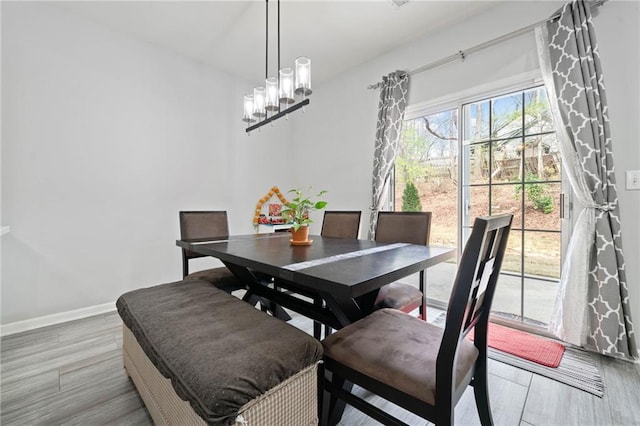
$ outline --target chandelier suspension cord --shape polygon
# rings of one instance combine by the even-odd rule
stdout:
[[[269,48],[268,42],[268,38],[269,34],[268,29],[269,24],[268,19],[268,14],[269,10],[268,5],[268,0],[265,0],[265,6],[266,12],[265,17],[266,15],[265,26],[265,79],[268,78],[268,46]]]
[[[278,0],[277,3],[277,62],[278,68],[277,66],[278,86],[278,91],[280,88],[280,80],[279,76],[280,64],[280,0]]]

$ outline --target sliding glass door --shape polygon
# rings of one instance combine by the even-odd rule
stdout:
[[[561,215],[562,188],[561,159],[544,87],[531,89],[463,105],[461,185],[461,225],[463,240],[467,238],[475,216],[513,213],[514,219],[499,286],[496,292],[493,307],[494,315],[535,324],[546,324],[550,317],[560,276],[562,252]]]
[[[561,161],[545,90],[541,86],[499,96],[461,104],[454,108],[404,121],[404,132],[395,166],[392,205],[396,211],[411,210],[432,211],[431,243],[463,248],[476,216],[512,213],[514,218],[508,249],[493,306],[494,315],[540,327],[549,321],[560,275],[562,254],[563,196]],[[429,270],[427,295],[432,306],[446,306],[457,265],[450,263]]]

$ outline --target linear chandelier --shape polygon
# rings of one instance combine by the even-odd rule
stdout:
[[[248,133],[266,124],[274,121],[311,103],[307,97],[311,92],[311,62],[309,58],[302,56],[295,59],[295,74],[293,69],[288,67],[280,68],[280,0],[277,1],[277,61],[278,77],[269,77],[268,73],[269,49],[268,39],[269,35],[269,21],[268,17],[269,7],[269,0],[265,0],[266,10],[266,35],[265,58],[265,85],[253,88],[253,94],[244,95],[244,111],[242,120],[247,123],[246,133]]]

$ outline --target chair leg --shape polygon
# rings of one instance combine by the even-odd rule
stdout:
[[[335,426],[340,422],[344,409],[343,411],[344,402],[338,399],[338,397],[332,392],[329,400],[328,415],[328,426]],[[339,388],[344,388],[345,382],[344,378],[334,376],[331,380],[333,385]]]
[[[317,340],[321,340],[322,338],[322,325],[319,321],[314,321],[313,326],[313,330],[314,336]],[[323,303],[322,304],[322,299],[318,297],[315,297],[313,301],[315,306],[320,307],[322,307]]]
[[[326,339],[332,333],[332,329],[330,326],[326,325],[324,325],[324,338]],[[322,299],[320,299],[320,306],[326,307],[326,305]]]
[[[426,294],[425,277],[426,271],[422,270],[419,276],[420,280],[419,285],[419,289],[422,294],[422,302],[419,309],[419,313],[420,317],[423,321],[427,321],[427,307]]]
[[[189,272],[187,271],[189,270],[188,261],[185,255],[183,254],[182,260],[183,272],[183,279],[187,276]]]
[[[486,354],[484,360],[486,361],[478,363],[473,382],[475,401],[481,423],[484,426],[489,426],[493,424],[488,392],[488,384],[487,373]]]
[[[333,329],[330,327],[325,325],[325,331],[324,338],[326,338],[330,335],[332,334]]]

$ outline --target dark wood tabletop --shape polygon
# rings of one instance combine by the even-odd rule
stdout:
[[[248,285],[250,291],[290,308],[335,328],[339,328],[366,315],[370,310],[380,287],[454,257],[456,249],[444,247],[382,243],[366,240],[330,238],[313,235],[309,237],[314,242],[308,246],[291,246],[289,233],[273,233],[232,236],[214,241],[178,240],[176,245],[198,253],[218,258],[237,276]],[[273,277],[283,287],[313,297],[317,295],[327,302],[329,312],[310,312],[319,308],[304,307],[301,312],[297,302],[260,285],[256,277],[256,272]]]

